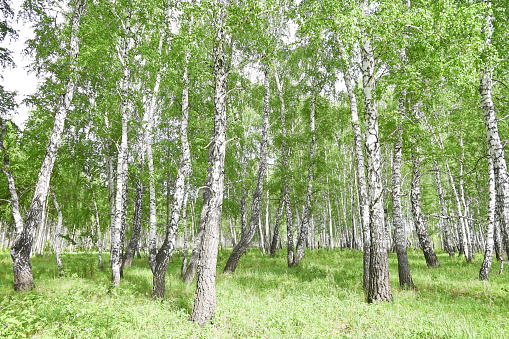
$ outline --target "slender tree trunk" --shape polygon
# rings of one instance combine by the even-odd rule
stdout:
[[[368,198],[370,209],[370,233],[371,237],[370,248],[369,280],[367,298],[368,303],[377,302],[392,301],[393,299],[390,285],[388,263],[388,256],[385,232],[384,218],[383,199],[381,151],[381,146],[379,136],[378,117],[378,113],[374,96],[375,88],[375,75],[376,77],[374,54],[370,41],[364,32],[362,40],[361,51],[365,113],[365,120],[366,128],[365,143],[367,166],[367,180]],[[367,16],[369,3],[365,0],[361,0],[361,5],[365,16]]]
[[[72,19],[70,42],[70,76],[62,94],[55,114],[53,130],[47,145],[46,153],[42,163],[33,197],[24,225],[23,230],[17,235],[11,248],[11,256],[13,261],[14,289],[17,291],[24,291],[34,289],[34,284],[30,259],[30,255],[33,243],[33,230],[40,221],[42,217],[43,204],[46,200],[50,179],[58,150],[60,146],[63,131],[67,113],[72,101],[79,75],[77,71],[78,68],[77,61],[79,53],[79,42],[78,33],[80,21],[86,5],[87,0],[81,0],[76,3],[75,10]]]
[[[448,217],[447,211],[441,179],[440,172],[437,161],[434,159],[433,164],[435,174],[435,178],[441,211],[441,217],[439,221],[441,231],[442,230],[444,238],[444,250],[448,253],[450,257],[454,257],[454,247],[453,247],[450,233]]]
[[[112,287],[116,287],[120,284],[121,270],[121,259],[123,247],[122,240],[122,220],[124,213],[123,193],[127,177],[128,166],[127,162],[128,142],[128,129],[129,99],[130,82],[131,72],[129,62],[129,57],[131,46],[130,38],[126,36],[123,40],[122,52],[120,56],[123,66],[122,92],[121,115],[121,141],[118,148],[117,169],[117,176],[115,200],[115,220],[111,230],[110,261],[112,272]],[[130,30],[130,8],[126,9],[128,13],[125,25],[126,35]]]
[[[282,217],[284,205],[284,187],[283,189],[282,187],[281,192],[279,199],[276,220],[273,233],[272,240],[270,248],[270,254],[273,259],[275,257],[278,243],[278,240],[280,236],[280,222]]]
[[[136,192],[134,206],[134,214],[133,227],[131,237],[125,252],[122,267],[131,267],[134,256],[139,244],[142,220],[143,202],[143,185],[140,178],[138,178],[136,184]]]
[[[96,226],[97,240],[96,245],[98,249],[98,265],[100,270],[103,270],[102,245],[102,238],[100,224],[99,214],[96,200],[95,193],[92,187],[92,183],[90,181],[90,186],[92,190],[92,194],[94,207],[95,217]]]
[[[164,241],[156,256],[156,263],[153,273],[153,287],[152,296],[155,298],[163,298],[165,294],[165,277],[166,271],[176,246],[176,238],[181,211],[185,207],[184,203],[186,194],[186,182],[191,170],[191,157],[187,133],[187,129],[189,117],[189,102],[188,98],[189,84],[186,67],[184,74],[184,88],[182,94],[182,113],[180,131],[182,151],[179,167],[175,184],[175,192],[173,198],[173,202],[170,221],[168,224]],[[189,53],[186,57],[189,58]]]
[[[478,279],[488,281],[492,262],[494,242],[495,215],[496,205],[496,199],[495,176],[493,163],[493,159],[489,157],[488,159],[489,167],[489,193],[488,216],[487,224],[486,243],[485,248],[484,259],[480,271]]]
[[[116,193],[115,184],[114,168],[113,161],[113,156],[107,156],[106,161],[107,170],[108,176],[108,195],[110,206],[110,230],[115,223],[115,191]],[[111,256],[110,254],[109,264],[111,268]]]
[[[421,203],[420,201],[421,197],[420,182],[421,178],[420,165],[420,159],[417,151],[412,160],[413,164],[411,188],[411,203],[414,222],[420,245],[423,251],[427,266],[430,267],[439,267],[440,265],[437,257],[433,248],[432,242],[424,223],[425,223],[421,210]]]
[[[0,139],[0,149],[3,153],[4,162],[4,166],[2,170],[6,176],[8,184],[9,191],[11,196],[11,204],[12,214],[14,222],[17,235],[21,234],[23,230],[23,221],[20,213],[19,206],[19,200],[15,183],[14,179],[10,170],[10,163],[9,156],[4,146],[3,138],[5,137],[6,133],[6,120],[1,118],[0,119],[1,128]]]
[[[157,253],[155,264],[153,271],[153,287],[152,296],[155,298],[164,298],[165,292],[165,277],[168,266],[176,246],[176,239],[181,211],[186,208],[187,198],[186,182],[191,172],[191,156],[187,132],[189,117],[189,90],[188,67],[190,56],[190,51],[186,50],[185,65],[183,79],[184,86],[182,92],[182,112],[180,128],[180,134],[182,151],[179,166],[175,183],[175,192],[173,196],[173,202],[170,221],[167,227],[165,239],[161,247]],[[189,24],[192,27],[192,17]]]
[[[355,160],[358,186],[358,196],[359,200],[363,240],[363,287],[366,292],[368,290],[369,282],[370,247],[369,211],[369,207],[366,180],[362,135],[359,121],[357,103],[355,93],[355,83],[350,73],[351,69],[345,69],[343,73],[344,78],[350,103],[351,120],[354,137]],[[341,54],[346,55],[346,51]]]
[[[189,284],[191,284],[195,277],[199,259],[199,255],[202,245],[204,226],[200,218],[200,224],[199,224],[197,233],[194,238],[192,250],[188,265],[184,275],[182,275],[183,281]]]
[[[289,167],[287,139],[286,120],[286,111],[282,85],[279,80],[279,76],[277,72],[275,72],[275,78],[281,105],[281,114],[280,114],[282,129],[281,150],[282,156],[281,165],[283,176],[284,203],[286,216],[287,236],[287,264],[289,267],[293,264],[294,258],[293,220],[292,209],[291,204],[289,182]]]
[[[459,190],[462,207],[465,217],[468,217],[469,214],[468,209],[466,202],[464,189],[463,168],[463,161],[465,160],[463,142],[461,135],[459,136],[460,142],[462,149],[462,155],[460,163],[460,170],[459,177],[460,175],[459,184]],[[473,249],[471,236],[470,231],[470,222],[466,218],[463,220],[464,230],[463,228],[464,240],[464,245],[466,248],[465,254],[467,262],[473,263]]]
[[[260,146],[260,159],[258,172],[257,183],[253,196],[249,226],[245,232],[242,232],[241,239],[235,247],[229,257],[224,269],[224,273],[234,272],[236,269],[241,256],[243,255],[248,248],[258,225],[261,231],[260,219],[260,207],[263,193],[264,181],[267,168],[267,151],[268,145],[270,98],[270,82],[268,66],[265,66],[264,73],[265,76],[264,81],[265,91],[263,112],[262,119],[262,138]],[[263,232],[260,231],[260,238],[263,248]]]
[[[233,218],[230,217],[229,219],[230,227],[230,231],[232,243],[232,247],[235,247],[237,242],[236,237],[236,231],[235,231]]]
[[[149,107],[145,116],[145,123],[146,127],[145,132],[146,151],[149,176],[149,247],[149,265],[153,273],[154,271],[156,262],[157,248],[157,212],[155,186],[155,172],[152,147],[154,131],[154,119],[156,107],[156,100],[158,96],[161,82],[162,71],[160,68],[156,75],[156,79]],[[162,47],[165,36],[164,32],[162,32],[160,38],[158,48],[158,54],[162,55]]]
[[[184,197],[183,205],[182,210],[182,222],[184,233],[183,256],[183,261],[181,267],[181,275],[182,277],[185,273],[187,267],[188,255],[188,251],[189,235],[187,225],[187,208],[189,192],[189,185],[188,178],[186,184],[186,189]]]
[[[62,277],[64,275],[62,262],[61,257],[61,234],[63,217],[62,216],[62,212],[60,206],[57,201],[56,195],[52,187],[52,193],[54,205],[57,212],[57,224],[54,237],[54,246],[56,257],[56,262],[57,264],[59,277]]]
[[[405,229],[403,223],[401,203],[401,174],[402,152],[402,131],[398,131],[397,139],[394,143],[394,148],[392,174],[392,200],[393,222],[395,231],[395,241],[398,263],[399,282],[401,287],[411,289],[415,288],[412,278],[408,259],[406,243],[407,242]],[[404,113],[406,100],[405,95],[407,93],[403,93],[399,100],[399,110]]]
[[[209,166],[204,191],[204,202],[200,222],[203,226],[203,235],[198,264],[196,295],[191,316],[191,320],[201,326],[211,321],[215,311],[216,303],[215,281],[219,236],[219,232],[221,221],[224,185],[224,173],[226,142],[226,123],[227,83],[228,75],[226,59],[224,51],[225,45],[225,9],[218,9],[219,13],[218,22],[219,26],[216,32],[213,53],[214,63],[213,67],[214,81],[214,128],[213,135],[209,150]]]
[[[304,257],[306,245],[309,233],[310,220],[312,216],[313,182],[314,178],[313,177],[314,163],[316,143],[315,128],[315,94],[314,91],[311,95],[310,108],[310,131],[311,135],[309,159],[306,196],[301,226],[295,251],[294,260],[292,266],[297,266]]]
[[[509,221],[509,175],[505,156],[505,152],[500,138],[494,105],[492,97],[492,91],[493,83],[492,79],[493,69],[493,65],[487,61],[481,76],[479,90],[481,98],[481,106],[483,111],[485,123],[487,145],[489,156],[493,159],[493,163],[495,172],[495,186],[501,199],[501,210],[502,220],[501,227],[506,251],[509,251],[509,235],[507,237]],[[491,39],[493,32],[492,18],[487,13],[486,18],[486,23],[484,29],[486,36],[485,43],[488,47],[491,43]],[[487,6],[491,6],[491,1],[484,1]]]

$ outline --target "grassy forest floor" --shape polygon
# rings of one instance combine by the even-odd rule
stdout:
[[[32,258],[36,290],[26,293],[13,293],[12,262],[8,253],[0,253],[0,337],[73,338],[346,338],[384,338],[393,337],[416,338],[509,338],[509,273],[498,275],[500,263],[494,262],[489,285],[477,279],[482,255],[477,254],[475,264],[467,264],[463,258],[450,258],[444,253],[439,254],[441,268],[428,270],[421,253],[410,251],[409,255],[414,282],[419,288],[415,291],[399,289],[396,254],[390,254],[391,280],[394,302],[378,305],[365,304],[362,288],[362,252],[345,250],[307,252],[306,257],[299,267],[290,269],[286,267],[286,255],[283,251],[274,259],[261,255],[260,250],[252,250],[243,257],[236,272],[230,276],[221,273],[230,251],[222,250],[219,254],[217,280],[217,309],[213,324],[201,329],[188,320],[193,304],[195,284],[188,286],[178,279],[182,256],[175,256],[168,270],[165,302],[151,300],[152,277],[146,258],[135,259],[133,267],[125,269],[119,288],[109,292],[110,272],[97,270],[97,253],[63,253],[63,260],[66,270],[66,278],[58,278],[54,255]],[[104,262],[108,263],[108,256],[104,255]]]

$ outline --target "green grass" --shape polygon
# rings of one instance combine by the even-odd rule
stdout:
[[[13,293],[12,263],[8,253],[0,253],[0,337],[73,338],[384,338],[392,337],[413,338],[509,338],[509,288],[507,275],[498,275],[499,263],[494,262],[490,284],[481,283],[477,278],[482,255],[478,255],[475,264],[467,264],[463,258],[450,258],[445,254],[439,254],[441,268],[428,270],[421,254],[411,251],[410,260],[414,282],[419,288],[415,291],[401,290],[398,285],[396,256],[390,255],[391,280],[394,302],[375,305],[365,303],[361,284],[362,272],[362,252],[346,250],[307,252],[306,257],[299,267],[291,269],[286,268],[286,255],[283,251],[274,259],[263,256],[258,250],[251,250],[242,258],[236,273],[227,275],[221,273],[229,253],[226,249],[219,253],[217,281],[217,308],[213,324],[201,328],[189,321],[194,297],[194,284],[189,286],[179,281],[180,257],[174,257],[167,273],[167,292],[165,301],[153,301],[150,296],[152,277],[146,258],[135,260],[132,268],[125,269],[119,288],[109,291],[110,271],[96,269],[97,253],[62,254],[67,277],[58,278],[54,256],[32,258],[36,290],[26,293]],[[109,262],[106,254],[103,262]]]

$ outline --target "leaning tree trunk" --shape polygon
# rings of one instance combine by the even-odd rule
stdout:
[[[313,92],[311,96],[310,109],[310,131],[311,135],[309,159],[306,196],[301,226],[295,251],[294,259],[292,266],[298,265],[305,255],[305,250],[308,238],[310,221],[312,212],[313,179],[314,162],[316,145],[315,126],[315,93]]]
[[[290,195],[289,180],[289,172],[288,147],[287,145],[286,114],[285,104],[282,84],[280,83],[278,73],[275,71],[275,78],[281,105],[281,111],[280,116],[282,128],[281,150],[282,156],[281,168],[283,176],[283,196],[286,216],[287,236],[287,264],[289,267],[293,264],[294,256],[293,224],[293,219]]]
[[[117,176],[115,200],[115,221],[111,228],[111,238],[110,261],[112,272],[112,287],[117,287],[120,282],[121,271],[122,239],[122,218],[124,213],[123,192],[127,178],[128,165],[127,164],[128,140],[128,135],[127,131],[128,125],[128,113],[130,81],[131,74],[129,62],[129,57],[131,45],[129,40],[126,36],[123,42],[121,60],[123,64],[122,94],[121,113],[121,141],[118,149],[117,172]],[[130,20],[128,15],[125,25],[126,34],[130,29]]]
[[[368,290],[369,284],[370,246],[369,211],[369,205],[367,191],[363,146],[362,134],[359,121],[357,103],[355,93],[355,83],[350,73],[350,69],[345,69],[343,73],[348,95],[349,96],[351,117],[352,128],[354,136],[355,156],[355,160],[358,185],[359,206],[360,210],[363,240],[363,287],[364,291]],[[342,55],[346,57],[346,52],[342,51]]]
[[[10,170],[10,163],[9,156],[4,146],[3,138],[5,137],[6,133],[6,120],[1,118],[0,119],[1,126],[0,141],[0,149],[3,153],[4,161],[4,166],[2,170],[6,176],[8,184],[9,191],[11,196],[11,204],[12,214],[14,222],[17,235],[21,234],[23,229],[23,221],[20,213],[19,206],[19,199],[14,179]]]
[[[388,250],[386,241],[384,218],[382,176],[381,145],[379,137],[378,114],[375,98],[375,66],[374,53],[369,39],[364,32],[362,40],[361,49],[364,101],[365,107],[365,124],[366,126],[365,143],[367,166],[367,178],[368,198],[370,209],[370,233],[371,237],[370,250],[369,279],[367,298],[368,303],[376,302],[391,301],[393,300],[390,284],[388,261]],[[369,5],[367,1],[363,0],[361,4],[365,17],[367,14]]]
[[[83,14],[87,1],[82,0],[77,2],[73,16],[72,21],[70,40],[70,76],[59,101],[54,119],[54,126],[50,138],[48,142],[45,156],[42,163],[33,197],[22,232],[17,235],[11,247],[11,256],[13,261],[14,289],[17,291],[24,291],[34,289],[34,284],[30,256],[33,243],[33,231],[36,226],[41,220],[44,201],[46,200],[50,179],[58,150],[60,146],[66,117],[74,94],[79,75],[77,61],[79,53],[79,43],[78,32],[82,14]]]
[[[487,229],[485,249],[484,259],[481,267],[478,279],[488,281],[492,262],[494,245],[495,212],[496,208],[496,199],[495,176],[493,162],[492,158],[488,157],[489,169],[489,197],[488,212]]]
[[[213,54],[214,63],[213,67],[214,81],[214,129],[208,157],[209,166],[204,191],[204,199],[200,222],[203,226],[203,235],[198,264],[196,295],[191,316],[191,320],[202,326],[210,321],[215,313],[216,303],[215,278],[223,200],[224,184],[224,169],[225,161],[227,117],[226,113],[228,73],[225,52],[225,15],[224,10],[220,10],[219,26],[216,32]]]
[[[398,131],[397,139],[394,143],[394,149],[392,175],[392,201],[393,223],[395,231],[395,241],[398,263],[399,282],[401,287],[411,289],[415,288],[412,278],[408,259],[406,242],[407,244],[405,228],[403,223],[401,203],[401,174],[402,152],[402,131]],[[399,100],[399,105],[398,109],[404,113],[405,107],[405,97],[403,93]]]
[[[188,67],[186,66],[184,72],[183,80],[184,86],[182,93],[182,114],[180,128],[180,132],[182,152],[178,171],[175,183],[175,191],[173,197],[173,203],[171,217],[167,227],[165,239],[161,247],[157,253],[153,273],[153,287],[152,296],[155,298],[164,298],[165,292],[165,279],[166,271],[176,245],[176,238],[180,216],[182,209],[186,207],[184,203],[186,194],[186,181],[191,172],[191,157],[187,133],[189,116],[189,90]],[[189,50],[186,54],[186,65],[189,61]]]
[[[264,79],[265,91],[262,121],[262,138],[260,146],[260,159],[258,172],[257,183],[253,196],[251,208],[251,216],[249,226],[245,232],[242,232],[241,238],[230,255],[224,269],[224,273],[234,272],[236,269],[241,256],[243,255],[248,248],[260,222],[260,206],[263,194],[264,180],[267,169],[267,158],[268,138],[269,128],[270,82],[268,66],[266,64],[264,71],[265,81]],[[260,232],[260,239],[263,239],[263,234]]]
[[[64,275],[62,262],[61,257],[61,234],[63,217],[62,216],[62,212],[60,206],[57,201],[56,195],[52,187],[52,193],[54,205],[57,212],[57,226],[55,232],[54,246],[56,257],[56,262],[57,264],[59,277],[62,277]]]
[[[439,267],[440,265],[437,257],[433,248],[431,239],[428,232],[425,227],[425,222],[421,210],[421,197],[420,182],[421,178],[420,165],[420,159],[418,154],[414,154],[412,159],[413,165],[411,187],[411,204],[414,223],[418,237],[420,246],[423,251],[427,266],[430,267]]]

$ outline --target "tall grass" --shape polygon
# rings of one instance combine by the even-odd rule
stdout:
[[[396,256],[391,254],[390,259],[391,281],[394,299],[393,303],[374,305],[365,304],[362,288],[362,252],[345,250],[307,252],[304,260],[298,268],[286,268],[286,253],[280,253],[273,259],[263,256],[259,250],[251,250],[242,259],[236,272],[227,276],[221,273],[229,254],[228,249],[219,252],[217,280],[217,309],[213,324],[200,328],[189,320],[194,298],[194,285],[189,286],[179,281],[180,257],[174,257],[167,273],[167,293],[164,301],[155,301],[150,297],[152,277],[146,258],[135,260],[132,267],[125,270],[119,287],[109,291],[110,270],[101,271],[96,268],[97,254],[91,253],[79,254],[63,253],[66,277],[59,279],[54,257],[36,257],[32,259],[36,289],[27,293],[13,293],[12,263],[7,253],[0,254],[0,337],[75,338],[360,338],[480,338],[509,337],[509,291],[507,276],[497,274],[499,266],[495,261],[489,285],[477,280],[481,256],[472,264],[467,264],[463,258],[450,258],[445,254],[439,254],[441,268],[428,270],[421,253],[410,253],[410,263],[417,290],[401,290],[398,285]],[[109,258],[105,255],[103,260],[106,264]]]

